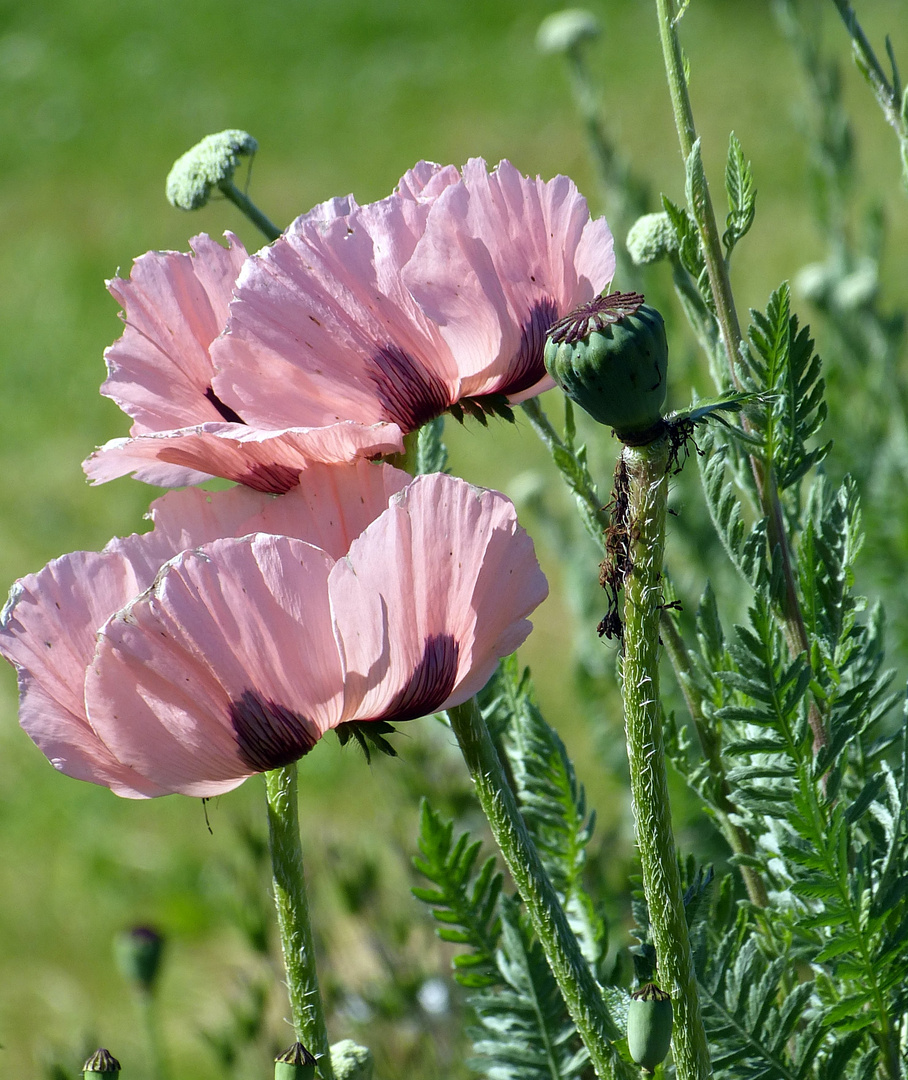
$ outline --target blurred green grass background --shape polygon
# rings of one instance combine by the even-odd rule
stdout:
[[[253,249],[261,239],[227,202],[187,216],[166,205],[162,187],[171,162],[205,133],[241,127],[260,140],[249,193],[281,225],[319,201],[351,190],[362,203],[389,194],[401,173],[421,158],[461,164],[469,157],[508,158],[527,174],[569,173],[600,213],[594,177],[560,63],[533,48],[538,23],[558,6],[541,0],[347,0],[250,3],[214,0],[7,0],[0,9],[0,304],[0,583],[6,584],[70,549],[102,547],[112,535],[136,531],[154,491],[129,479],[92,490],[79,465],[96,444],[127,431],[127,419],[96,391],[104,376],[102,351],[120,332],[116,306],[102,284],[148,248],[185,250],[194,232],[234,230]],[[47,1062],[65,1059],[74,1073],[82,1052],[103,1044],[138,1064],[126,1075],[143,1076],[133,1006],[111,961],[111,936],[130,923],[153,922],[169,936],[170,960],[165,978],[167,1038],[181,1075],[220,1076],[198,1029],[226,1023],[227,1005],[252,960],[225,898],[239,822],[261,822],[262,790],[254,781],[209,808],[210,832],[199,802],[177,797],[137,804],[57,775],[16,726],[14,674],[4,667],[0,681],[0,1071],[20,1078],[46,1076]],[[693,0],[682,25],[707,170],[718,194],[729,130],[734,129],[754,164],[759,193],[757,222],[736,260],[736,284],[742,305],[764,305],[771,288],[823,253],[806,206],[807,169],[796,118],[801,78],[763,0]],[[403,740],[403,763],[366,763],[329,739],[302,765],[302,811],[315,910],[327,952],[349,964],[328,981],[365,983],[376,974],[375,948],[344,914],[337,881],[385,836],[398,880],[399,950],[416,982],[446,957],[432,949],[427,916],[407,894],[403,867],[415,832],[414,794],[430,783],[421,741],[444,756],[444,740],[422,732]],[[660,60],[653,5],[634,0],[591,4],[606,30],[588,54],[602,89],[606,123],[639,174],[680,203],[684,180]],[[563,674],[567,613],[557,590],[538,615],[524,658],[533,665],[547,717],[562,731],[611,838],[628,836],[625,797],[599,765],[595,748],[620,737],[587,730]],[[825,36],[846,70],[846,99],[857,126],[861,200],[884,204],[892,221],[888,277],[900,284],[906,274],[905,208],[894,141],[848,58],[845,34],[830,14]],[[454,470],[517,495],[534,469],[547,485],[557,483],[526,424],[449,430]],[[423,1055],[431,1024],[414,1033],[398,1016],[381,1075],[441,1075]],[[904,0],[866,0],[858,10],[873,40],[904,28]],[[701,374],[679,363],[671,391],[673,407],[684,405]],[[557,586],[561,572],[557,552],[541,546],[541,561]]]

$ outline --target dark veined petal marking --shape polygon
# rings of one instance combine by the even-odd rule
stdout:
[[[235,423],[245,423],[240,415],[222,401],[215,393],[212,387],[209,386],[205,392],[205,398],[211,403],[226,422]]]
[[[253,771],[262,772],[286,765],[305,755],[314,745],[318,737],[311,725],[305,718],[274,702],[264,699],[254,691],[248,690],[230,704],[230,718],[235,734],[240,757]]]
[[[371,719],[393,722],[415,719],[435,712],[449,696],[456,680],[459,651],[459,645],[451,635],[433,635],[426,640],[423,654],[408,681],[380,715]]]
[[[283,494],[300,484],[300,469],[278,463],[255,462],[244,460],[241,468],[227,474],[223,472],[218,474],[245,486],[265,493]],[[207,473],[210,467],[197,452],[183,450],[176,445],[162,450],[158,454],[159,460],[171,464]]]
[[[404,432],[414,431],[443,413],[451,403],[449,392],[442,380],[397,346],[390,344],[378,349],[369,361],[371,379],[388,421],[398,424]]]
[[[252,463],[246,472],[233,478],[239,483],[243,485],[265,493],[278,494],[284,494],[300,484],[300,469],[280,464]]]
[[[545,344],[549,329],[558,316],[558,309],[554,300],[546,298],[535,303],[521,329],[521,340],[517,353],[509,365],[508,370],[491,392],[506,395],[516,394],[530,388],[546,375],[543,357]]]

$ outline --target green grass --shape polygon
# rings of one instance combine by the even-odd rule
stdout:
[[[79,464],[96,444],[127,431],[126,417],[96,392],[104,375],[102,351],[120,333],[116,307],[102,283],[148,248],[184,248],[193,232],[235,230],[251,248],[261,243],[254,230],[223,201],[189,217],[169,208],[162,193],[170,163],[202,135],[228,127],[244,127],[260,141],[250,193],[279,224],[332,195],[353,191],[362,202],[381,197],[420,157],[461,164],[469,156],[507,157],[528,173],[568,172],[591,197],[596,186],[559,62],[534,51],[535,28],[553,6],[540,0],[472,0],[285,2],[114,0],[6,1],[0,16],[0,381],[0,582],[8,582],[71,549],[101,547],[111,536],[137,530],[153,490],[127,479],[95,490],[86,485]],[[217,1076],[197,1030],[226,1020],[226,1002],[252,957],[232,924],[216,867],[231,857],[234,821],[263,818],[260,784],[251,782],[210,809],[211,835],[198,801],[176,798],[136,804],[56,775],[16,726],[14,678],[5,668],[0,686],[0,831],[0,1071],[11,1077],[39,1077],[47,1056],[64,1054],[71,1073],[93,1040],[136,1063],[139,1044],[129,998],[110,960],[110,938],[123,926],[150,920],[170,937],[167,1035],[182,1076]],[[800,82],[763,1],[694,0],[683,24],[707,169],[718,194],[728,130],[735,129],[755,167],[759,195],[757,224],[739,254],[735,282],[746,304],[762,305],[771,289],[821,252],[805,203],[805,161],[792,111]],[[406,982],[447,963],[423,928],[428,920],[406,894],[405,855],[412,848],[420,773],[405,761],[393,783],[385,761],[370,768],[329,740],[304,764],[302,811],[314,872],[310,885],[327,953],[350,964],[331,978],[368,988],[388,973],[354,917],[336,917],[338,857],[390,838],[389,863],[405,925],[398,946]],[[614,0],[597,6],[607,30],[590,55],[604,90],[608,123],[638,172],[679,202],[684,189],[650,4]],[[617,709],[605,735],[587,730],[564,672],[567,612],[558,590],[541,610],[525,656],[538,672],[543,706],[568,740],[607,831],[628,829],[614,779],[598,766],[594,747],[620,739]],[[848,99],[858,120],[862,204],[882,201],[893,219],[889,263],[892,281],[906,277],[906,218],[894,142],[855,72],[848,67]],[[543,484],[556,482],[527,426],[494,425],[488,434],[471,425],[451,432],[452,464],[471,480],[508,490],[531,469]],[[419,1039],[390,1022],[384,1075],[430,1075],[425,1019]],[[876,39],[903,28],[899,0],[868,0],[864,22]],[[542,547],[541,561],[557,584],[559,553]],[[828,19],[829,44],[846,57],[844,34]],[[672,405],[683,406],[691,390],[686,382],[672,385]],[[287,1032],[274,1005],[271,1030]]]

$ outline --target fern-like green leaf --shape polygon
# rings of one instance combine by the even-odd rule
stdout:
[[[468,946],[470,951],[454,956],[455,978],[464,986],[479,987],[497,983],[500,977],[495,959],[501,930],[497,908],[503,876],[495,870],[495,857],[489,857],[474,876],[474,869],[482,841],[471,841],[468,832],[453,840],[453,822],[445,822],[424,799],[421,808],[418,844],[421,854],[413,859],[414,867],[434,885],[434,889],[414,887],[412,893],[433,909],[438,935],[442,940]]]
[[[730,137],[725,176],[725,183],[729,209],[723,241],[728,259],[736,245],[749,230],[754,220],[756,195],[751,163],[746,160],[740,142],[733,132]]]
[[[520,918],[517,900],[502,901],[500,948],[497,955],[500,986],[471,994],[469,1000],[479,1024],[469,1031],[477,1057],[471,1064],[491,1080],[578,1080],[588,1065],[588,1057],[566,1012],[557,986],[540,947]]]

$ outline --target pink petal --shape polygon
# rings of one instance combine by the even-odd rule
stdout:
[[[198,483],[216,476],[231,480],[260,491],[283,493],[300,483],[300,472],[316,461],[346,463],[365,458],[402,451],[402,433],[395,425],[381,423],[367,427],[353,422],[341,422],[326,427],[263,431],[243,424],[210,423],[191,428],[147,434],[136,438],[111,440],[84,462],[83,468],[93,483],[102,483],[132,473],[140,480],[160,486],[175,486]]]
[[[217,372],[213,385],[220,399],[240,412],[248,422],[263,426],[326,425],[348,417],[365,424],[386,420],[412,431],[450,405],[458,379],[457,369],[439,332],[401,283],[400,270],[413,252],[433,203],[457,178],[457,170],[422,163],[403,178],[395,195],[364,207],[351,206],[350,214],[325,219],[322,207],[299,219],[270,248],[249,260],[240,276],[226,332],[211,348]]]
[[[22,726],[58,769],[77,778],[109,786],[120,795],[135,797],[163,794],[163,789],[118,760],[88,722],[84,701],[85,674],[94,654],[97,631],[109,617],[151,586],[162,564],[184,550],[226,537],[262,532],[290,535],[318,545],[334,558],[344,555],[353,539],[387,508],[389,497],[409,483],[410,476],[392,467],[361,461],[351,465],[311,465],[305,483],[280,498],[240,487],[214,493],[193,489],[171,492],[152,504],[153,531],[112,541],[102,553],[79,552],[63,557],[17,583],[0,622],[0,653],[18,668],[20,688],[20,718]]]
[[[615,266],[612,237],[605,220],[591,221],[586,203],[568,177],[559,176],[548,182],[526,178],[505,160],[490,174],[483,160],[474,158],[464,167],[462,183],[448,187],[433,204],[423,234],[402,274],[405,282],[428,316],[441,326],[443,336],[457,360],[461,378],[458,397],[504,392],[517,402],[553,386],[545,372],[542,357],[546,332],[551,324],[580,303],[590,299],[612,279]]]
[[[153,588],[107,622],[100,635],[95,658],[86,678],[86,700],[90,722],[117,758],[168,791],[210,797],[236,786],[250,774],[286,764],[308,752],[324,731],[338,723],[343,701],[343,666],[332,632],[326,580],[334,561],[324,552],[295,539],[260,534],[238,540],[221,540],[181,555],[165,566]]]
[[[193,489],[169,493],[152,504],[150,516],[154,522],[154,531],[142,537],[148,547],[153,544],[157,567],[178,552],[226,537],[265,533],[294,537],[320,548],[336,559],[346,554],[352,541],[388,508],[390,498],[412,481],[408,474],[389,465],[360,461],[350,465],[313,465],[307,470],[305,482],[280,497],[268,496],[243,486],[215,493]]]
[[[191,240],[194,255],[172,252],[149,252],[135,261],[128,281],[117,277],[108,283],[109,291],[125,308],[126,330],[105,353],[109,375],[101,390],[134,419],[133,434],[164,430],[192,424],[238,419],[216,401],[211,384],[214,373],[208,349],[225,325],[233,287],[247,253],[236,237],[228,233],[228,249],[204,234]]]
[[[83,696],[84,673],[94,651],[96,629],[125,599],[146,585],[123,553],[113,550],[102,553],[79,552],[51,562],[40,573],[26,577],[16,584],[0,619],[0,653],[18,668],[20,697],[20,724],[57,769],[75,778],[103,784],[123,796],[139,797],[163,794],[159,787],[117,760],[92,729],[86,717]]]
[[[335,565],[329,584],[335,618],[348,669],[344,719],[404,719],[430,713],[465,700],[487,682],[499,658],[510,653],[524,640],[532,627],[525,617],[547,596],[547,586],[527,534],[517,525],[514,507],[505,497],[442,474],[419,477],[393,500],[390,507],[351,546],[348,557]]]

